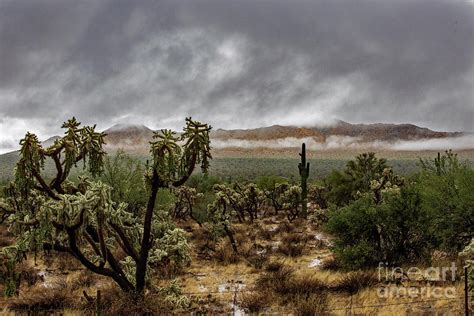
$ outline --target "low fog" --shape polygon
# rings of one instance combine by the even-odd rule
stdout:
[[[329,136],[324,143],[319,142],[311,137],[307,138],[285,138],[273,140],[261,140],[257,141],[236,139],[220,140],[218,139],[212,140],[212,147],[219,149],[228,148],[244,148],[248,149],[257,148],[270,148],[274,149],[285,148],[293,148],[300,147],[303,141],[310,150],[337,150],[341,149],[370,150],[386,150],[409,151],[434,150],[449,150],[447,149],[457,150],[474,149],[474,135],[470,134],[457,137],[453,137],[437,139],[407,140],[403,140],[391,142],[382,141],[368,142],[363,142],[360,138],[344,136]]]

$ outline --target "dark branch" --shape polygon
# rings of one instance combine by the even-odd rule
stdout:
[[[120,238],[121,242],[122,240],[123,247],[122,247],[125,252],[134,259],[135,262],[138,262],[139,258],[138,252],[136,250],[130,242],[122,228],[118,226],[118,225],[111,222],[109,222],[109,224],[117,234]]]

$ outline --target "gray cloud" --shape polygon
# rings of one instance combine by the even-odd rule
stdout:
[[[310,125],[327,123],[337,118],[354,122],[410,122],[435,129],[473,131],[474,111],[472,87],[474,83],[474,4],[466,0],[294,0],[237,0],[233,1],[205,0],[132,1],[0,0],[0,144],[16,143],[26,127],[45,137],[60,132],[55,126],[74,114],[85,123],[98,123],[101,129],[115,123],[143,123],[153,128],[164,127],[178,128],[187,114],[221,127],[251,127],[275,124]]]

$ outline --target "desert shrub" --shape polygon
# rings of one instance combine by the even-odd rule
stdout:
[[[298,314],[301,311],[313,308],[313,311],[320,311],[325,309],[326,293],[329,288],[326,283],[312,276],[294,276],[294,269],[279,261],[272,261],[267,264],[265,271],[256,281],[255,286],[258,291],[268,293],[272,292],[279,301],[284,304],[297,307]],[[299,305],[301,309],[298,309]]]
[[[341,265],[339,261],[334,257],[332,256],[323,260],[321,265],[321,269],[326,270],[330,270],[335,271],[341,268]]]
[[[453,255],[461,251],[469,242],[474,235],[474,193],[474,169],[467,163],[460,163],[456,155],[448,150],[445,155],[440,155],[436,158],[432,160],[421,160],[422,170],[416,179],[416,184],[421,195],[423,209],[429,214],[433,225],[432,230],[433,235],[437,237],[437,244],[443,250]]]
[[[111,195],[113,201],[126,203],[129,210],[135,213],[138,213],[140,209],[146,207],[147,197],[144,193],[145,185],[143,176],[144,172],[144,167],[140,161],[129,156],[124,151],[119,150],[112,156],[105,156],[104,161],[103,172],[100,177],[101,180],[112,188]]]
[[[268,255],[265,253],[257,253],[255,254],[251,254],[246,256],[246,259],[249,264],[256,269],[262,269],[264,266],[268,261]]]
[[[271,294],[267,291],[252,291],[250,292],[245,292],[240,295],[239,306],[243,308],[246,312],[253,313],[258,313],[263,311],[267,307],[271,305]]]
[[[398,191],[384,192],[384,199],[377,205],[373,196],[368,194],[362,197],[348,205],[337,210],[332,211],[326,229],[335,236],[334,249],[337,258],[345,268],[354,269],[377,265],[381,261],[385,262],[398,263],[420,260],[428,257],[428,253],[432,248],[432,238],[430,234],[430,219],[426,211],[422,208],[420,194],[414,186],[407,186]]]
[[[240,261],[240,258],[238,254],[234,251],[233,250],[228,241],[227,241],[220,243],[213,254],[213,257],[219,262],[226,265],[236,263]]]
[[[257,232],[259,237],[263,240],[269,241],[273,239],[278,233],[277,229],[270,230],[264,226],[262,227],[260,227]]]
[[[287,222],[282,222],[277,229],[277,233],[279,234],[284,233],[292,233],[296,231],[296,227],[293,223]]]
[[[74,305],[75,304],[74,300],[70,297],[70,292],[66,290],[62,287],[54,287],[46,290],[39,288],[34,291],[29,291],[28,295],[23,302],[21,299],[9,304],[8,307],[11,310],[17,312],[35,312],[55,310],[61,310]]]
[[[278,289],[282,284],[287,282],[294,273],[294,269],[290,267],[279,261],[273,261],[268,263],[265,270],[266,272],[259,276],[256,282],[256,287],[261,290],[270,290],[274,291]]]
[[[43,277],[40,275],[38,273],[34,268],[30,266],[25,263],[22,263],[22,264],[16,267],[16,271],[20,273],[22,283],[23,282],[27,282],[25,283],[29,286],[34,286],[37,282],[42,281],[43,281]]]
[[[295,309],[295,314],[299,316],[312,316],[323,315],[327,314],[328,302],[328,298],[327,293],[321,291],[320,293],[307,296],[302,296],[297,298],[294,303]]]
[[[96,278],[93,273],[88,270],[83,270],[85,271],[82,271],[75,277],[71,283],[71,289],[75,290],[84,288],[88,288],[95,284]]]
[[[268,176],[260,176],[256,178],[255,179],[255,183],[259,189],[264,190],[262,191],[272,190],[275,186],[276,184],[287,183],[289,182],[288,179],[278,176],[270,175]]]
[[[365,288],[369,288],[379,283],[379,280],[376,274],[371,271],[356,271],[344,275],[339,279],[332,285],[332,289],[336,291],[343,292],[350,294],[354,294]]]
[[[314,277],[308,276],[300,277],[291,276],[279,284],[275,289],[278,294],[283,297],[287,299],[294,299],[300,297],[308,296],[312,294],[320,293],[327,290],[328,288],[327,284],[320,280]]]
[[[297,257],[302,255],[306,247],[309,238],[307,235],[300,233],[290,233],[283,236],[281,244],[278,251],[287,256],[293,257]]]
[[[191,176],[188,180],[186,184],[190,187],[195,189],[200,193],[212,193],[213,189],[216,184],[222,184],[222,181],[218,178],[210,175],[199,173],[201,174],[195,174]]]

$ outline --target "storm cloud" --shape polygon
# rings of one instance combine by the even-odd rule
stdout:
[[[474,131],[474,2],[465,0],[231,0],[106,1],[92,0],[72,1],[60,0],[0,0],[0,152],[12,149],[26,130],[34,131],[44,138],[58,133],[61,122],[74,115],[85,124],[96,124],[102,129],[116,123],[141,123],[153,128],[179,128],[188,115],[222,128],[244,128],[277,124],[306,126],[328,124],[337,119],[353,122],[377,122],[412,123],[439,130]]]

